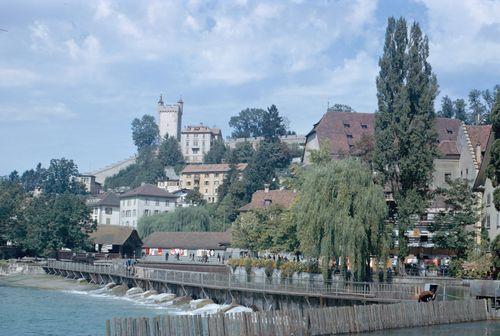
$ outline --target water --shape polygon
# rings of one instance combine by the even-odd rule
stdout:
[[[188,306],[172,307],[167,304],[156,304],[141,302],[131,298],[112,296],[91,286],[77,284],[73,281],[57,278],[45,276],[17,276],[0,278],[0,336],[35,335],[77,335],[104,335],[105,329],[105,321],[114,317],[150,317],[162,314],[171,314],[194,313]],[[500,335],[500,322],[483,322],[436,326],[430,327],[384,331],[362,335],[417,336],[428,335],[449,336],[476,335],[487,336]],[[217,305],[209,305],[213,310]]]

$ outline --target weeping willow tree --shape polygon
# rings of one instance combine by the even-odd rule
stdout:
[[[298,235],[301,249],[304,254],[321,260],[323,273],[326,278],[331,277],[330,261],[336,258],[345,266],[349,262],[352,273],[355,280],[366,280],[369,274],[369,261],[371,256],[381,257],[386,245],[387,237],[384,222],[387,210],[382,187],[374,184],[370,170],[357,159],[347,159],[312,167],[306,172],[299,196],[292,210],[297,226]]]

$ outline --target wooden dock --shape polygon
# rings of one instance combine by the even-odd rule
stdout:
[[[115,318],[106,324],[107,336],[239,336],[282,336],[331,335],[366,332],[389,329],[419,327],[433,325],[487,320],[490,314],[486,300],[465,300],[463,301],[447,301],[426,303],[410,302],[394,304],[320,308],[286,311],[267,311],[263,312],[207,315],[165,315],[152,318]]]

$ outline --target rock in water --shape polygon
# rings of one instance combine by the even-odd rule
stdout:
[[[149,290],[145,292],[142,295],[143,298],[147,298],[154,295],[156,295],[159,293],[155,290]]]
[[[111,289],[111,293],[115,295],[121,296],[125,295],[128,290],[128,287],[122,284],[123,285],[119,285],[115,286]]]
[[[106,284],[104,288],[108,290],[110,290],[117,285],[116,284],[116,283],[111,282],[111,283]]]
[[[191,310],[192,309],[198,309],[203,307],[209,304],[213,304],[214,302],[210,299],[199,299],[197,300],[192,300],[190,303]]]
[[[80,284],[86,284],[88,283],[86,279],[84,278],[79,278],[78,280],[77,278],[77,283]]]
[[[161,293],[163,294],[158,294],[155,298],[153,302],[156,303],[163,303],[173,301],[175,298],[175,294],[167,293]]]
[[[192,299],[190,296],[184,296],[176,298],[173,301],[173,305],[180,305],[189,303]]]
[[[143,289],[139,287],[134,287],[130,289],[126,292],[126,296],[136,295],[139,294],[143,293]]]

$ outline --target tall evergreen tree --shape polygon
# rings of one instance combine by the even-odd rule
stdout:
[[[456,99],[454,102],[454,104],[455,118],[462,121],[462,122],[466,122],[467,120],[467,108],[466,103],[464,99]]]
[[[487,117],[488,111],[486,105],[482,102],[481,97],[482,99],[482,94],[480,90],[474,89],[469,92],[468,101],[469,99],[469,107],[471,111],[469,117],[469,124],[475,125],[479,125],[483,124],[487,121],[488,115]]]
[[[159,160],[163,166],[170,166],[174,167],[183,166],[185,163],[181,150],[179,143],[175,137],[169,137],[167,134],[162,141],[159,148],[158,155]]]
[[[262,135],[265,139],[269,140],[273,140],[277,139],[281,136],[286,135],[287,129],[284,118],[280,116],[279,112],[276,106],[273,103],[262,116]]]
[[[226,154],[227,149],[222,139],[218,140],[216,140],[212,145],[210,149],[204,156],[204,163],[209,164],[217,164],[222,163]]]
[[[408,39],[406,21],[402,18],[397,20],[390,18],[388,23],[383,55],[379,61],[380,71],[377,81],[378,110],[375,116],[375,143],[374,161],[376,169],[380,172],[383,179],[391,188],[398,207],[397,221],[398,225],[400,258],[404,258],[408,251],[404,232],[413,225],[413,219],[423,213],[427,207],[428,187],[432,179],[433,161],[437,158],[434,103],[438,89],[437,81],[427,60],[429,53],[428,40],[422,33],[417,22],[412,25]]]
[[[454,106],[453,102],[450,98],[450,97],[446,95],[442,98],[441,105],[441,109],[438,114],[440,117],[449,118],[453,118],[455,115]]]

